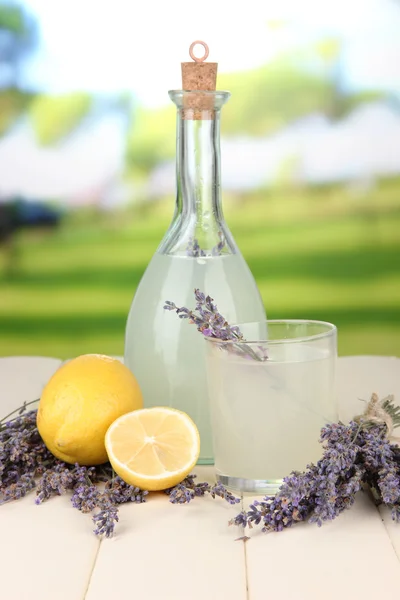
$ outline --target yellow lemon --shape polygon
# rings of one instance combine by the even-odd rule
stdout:
[[[78,463],[82,465],[95,465],[107,462],[107,454],[104,441],[105,433],[112,422],[125,413],[142,408],[143,404],[141,391],[134,375],[118,360],[108,356],[97,354],[81,355],[62,365],[50,379],[44,389],[40,399],[37,417],[37,426],[40,434],[48,449],[58,458],[69,463]]]
[[[105,443],[109,459],[116,473],[127,483],[151,491],[163,490],[173,486],[180,482],[192,469],[196,463],[200,452],[200,437],[196,426],[192,420],[186,413],[166,407],[155,407],[140,410],[126,414],[118,418],[109,428],[106,434]]]

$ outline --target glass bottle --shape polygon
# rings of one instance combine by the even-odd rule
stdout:
[[[256,321],[266,319],[264,307],[256,283],[225,222],[221,204],[220,165],[220,110],[230,96],[229,92],[202,92],[203,108],[194,110],[190,108],[199,92],[172,91],[168,94],[177,107],[177,140],[176,163],[177,192],[175,210],[170,227],[144,273],[133,300],[127,321],[125,343],[125,363],[135,374],[143,391],[145,407],[165,405],[187,412],[198,426],[201,442],[199,464],[213,464],[213,457],[205,362],[205,341],[194,325],[163,309],[166,300],[172,301],[178,306],[195,307],[194,289],[197,288],[214,299],[220,311],[230,323]]]

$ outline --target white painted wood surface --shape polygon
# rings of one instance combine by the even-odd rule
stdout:
[[[113,600],[138,597],[172,600],[202,599],[263,600],[272,597],[288,600],[374,599],[397,600],[400,596],[400,524],[394,524],[387,509],[376,509],[366,496],[360,495],[355,505],[335,521],[320,528],[313,525],[301,524],[282,533],[265,535],[253,529],[248,542],[234,541],[244,533],[238,528],[227,527],[227,522],[239,509],[221,501],[204,498],[185,506],[171,505],[164,494],[153,494],[145,504],[121,506],[117,533],[114,539],[100,541],[93,535],[91,517],[71,508],[69,497],[54,498],[38,507],[34,503],[34,495],[0,507],[0,558],[1,572],[0,597],[9,600]],[[337,381],[340,418],[346,420],[364,408],[359,398],[367,400],[374,390],[381,396],[392,393],[400,400],[400,359],[385,357],[346,357],[339,359]],[[38,398],[45,383],[61,362],[57,359],[38,357],[10,357],[0,359],[0,416],[5,415],[23,402]],[[200,479],[213,480],[212,468],[196,468]]]

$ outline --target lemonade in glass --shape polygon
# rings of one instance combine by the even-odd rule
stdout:
[[[223,341],[213,338],[206,338],[207,358],[207,372],[216,472],[218,481],[236,491],[274,494],[279,489],[283,478],[294,470],[304,470],[308,463],[317,461],[322,453],[319,437],[321,427],[330,422],[336,421],[338,417],[334,391],[334,376],[336,352],[336,327],[330,323],[299,320],[283,320],[238,325],[246,341]]]

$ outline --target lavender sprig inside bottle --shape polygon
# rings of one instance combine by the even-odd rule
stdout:
[[[213,247],[209,253],[205,251],[200,247],[197,237],[190,237],[186,248],[186,252],[187,256],[196,258],[198,257],[221,256],[226,243],[225,237],[221,230],[218,233],[219,240],[218,244]]]

